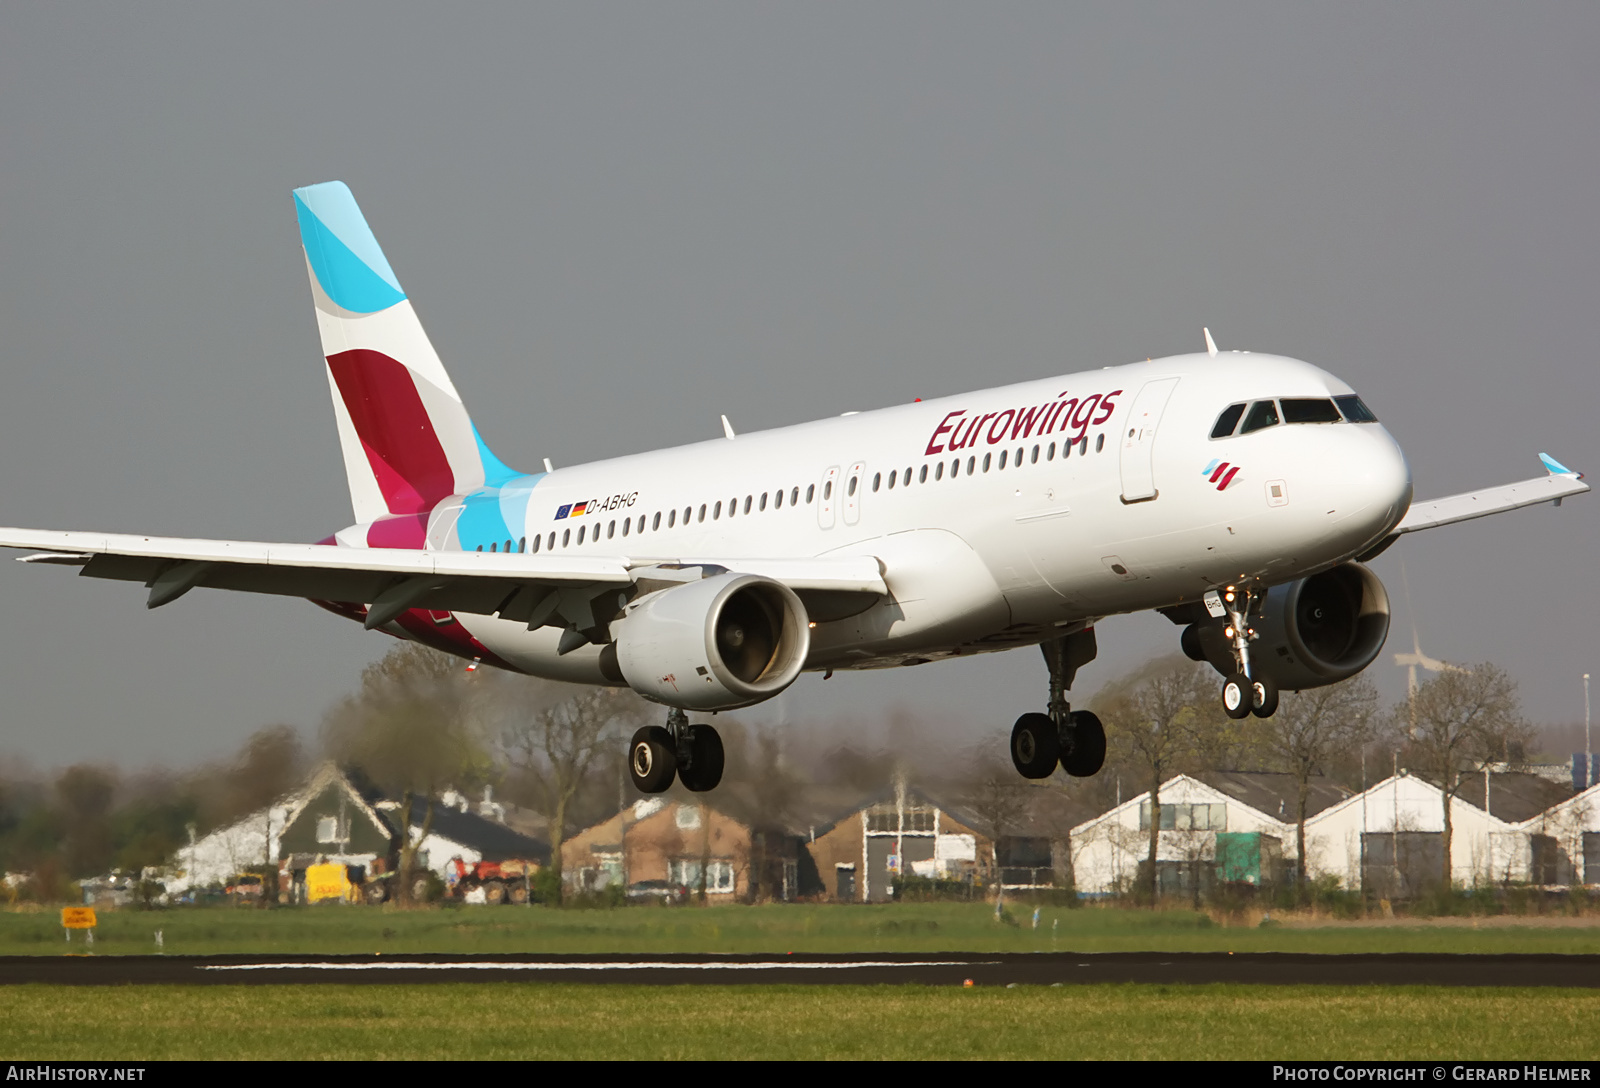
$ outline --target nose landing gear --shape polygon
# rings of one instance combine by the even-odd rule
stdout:
[[[1050,674],[1049,712],[1022,714],[1013,727],[1010,752],[1014,766],[1023,777],[1036,780],[1049,777],[1059,767],[1074,777],[1091,777],[1103,767],[1106,747],[1104,729],[1097,716],[1087,711],[1072,711],[1067,701],[1067,693],[1079,667],[1095,659],[1097,648],[1093,628],[1044,642],[1041,646]]]
[[[1279,693],[1276,685],[1264,671],[1251,668],[1249,645],[1257,636],[1249,624],[1251,613],[1259,611],[1262,596],[1247,587],[1230,586],[1217,595],[1229,621],[1223,633],[1230,639],[1236,670],[1224,679],[1221,696],[1224,712],[1231,719],[1242,719],[1252,714],[1262,718],[1272,717],[1279,705]]]
[[[724,750],[719,734],[708,724],[689,724],[686,714],[679,708],[668,712],[667,726],[647,726],[638,730],[630,741],[628,763],[630,777],[639,792],[656,795],[669,788],[676,777],[691,792],[704,792],[715,788],[720,782],[724,767]]]

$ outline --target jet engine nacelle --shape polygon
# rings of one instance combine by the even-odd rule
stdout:
[[[1270,588],[1252,625],[1258,636],[1250,645],[1251,666],[1268,673],[1282,690],[1299,690],[1329,685],[1354,675],[1375,660],[1386,639],[1390,620],[1389,600],[1383,584],[1369,569],[1352,561],[1310,577]],[[1224,676],[1236,671],[1223,618],[1189,626],[1181,637],[1184,650],[1192,659],[1208,661]]]
[[[730,710],[752,705],[780,693],[798,677],[810,648],[810,627],[805,607],[793,591],[776,581],[752,575],[725,573],[651,593],[628,604],[624,616],[611,625],[620,673],[632,689],[649,700],[685,710]]]

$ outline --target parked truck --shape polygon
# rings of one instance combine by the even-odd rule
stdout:
[[[532,881],[541,868],[538,862],[524,859],[508,859],[497,861],[480,861],[468,864],[458,857],[449,863],[448,896],[462,901],[473,891],[482,889],[484,902],[488,904],[510,903],[524,904],[530,901],[532,890]]]

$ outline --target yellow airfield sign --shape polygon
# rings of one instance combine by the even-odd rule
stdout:
[[[88,907],[66,907],[61,910],[62,926],[68,929],[93,929],[96,925],[96,916],[94,908]]]

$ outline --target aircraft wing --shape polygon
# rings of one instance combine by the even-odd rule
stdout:
[[[1591,488],[1581,477],[1546,455],[1540,454],[1549,472],[1545,477],[1413,504],[1393,532],[1397,535],[1473,519],[1545,502],[1558,503],[1564,498],[1588,492]]]
[[[79,566],[83,576],[139,582],[150,588],[147,607],[160,607],[198,586],[369,605],[368,627],[381,626],[411,608],[502,616],[537,626],[554,623],[607,590],[651,579],[653,571],[699,565],[770,577],[807,597],[874,596],[888,593],[877,559],[867,556],[711,560],[433,551],[214,540],[0,528],[0,547],[34,550],[21,561]]]

